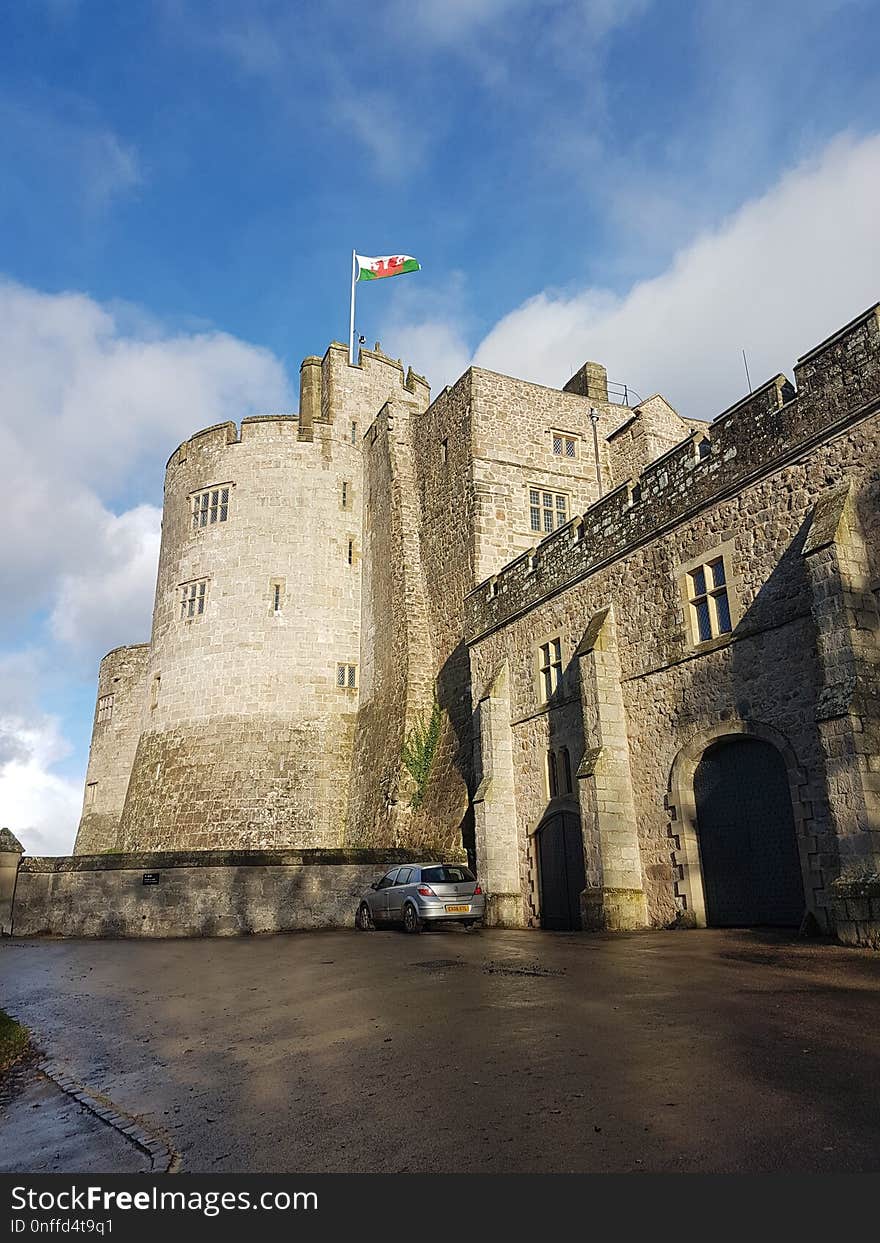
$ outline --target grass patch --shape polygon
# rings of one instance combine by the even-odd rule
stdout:
[[[0,1072],[6,1070],[29,1049],[29,1037],[26,1029],[7,1015],[4,1011],[0,1010]]]

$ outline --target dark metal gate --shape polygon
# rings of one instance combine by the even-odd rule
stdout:
[[[708,749],[697,766],[694,779],[699,845],[708,924],[714,926],[798,926],[806,908],[790,793],[784,761],[778,750],[766,741],[740,737],[720,741]]]
[[[586,884],[583,841],[579,817],[572,812],[561,812],[544,822],[537,834],[539,877],[542,928],[553,930],[581,930],[580,895]]]

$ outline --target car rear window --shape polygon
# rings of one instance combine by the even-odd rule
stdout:
[[[455,883],[472,882],[476,879],[468,868],[461,866],[454,866],[444,865],[428,868],[423,868],[421,872],[422,881],[429,883]]]

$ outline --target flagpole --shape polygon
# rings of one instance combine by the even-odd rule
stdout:
[[[350,365],[355,365],[354,352],[355,312],[355,294],[357,263],[355,249],[352,252],[352,268],[350,302],[350,330],[349,357]]]

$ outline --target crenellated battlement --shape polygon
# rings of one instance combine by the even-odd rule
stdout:
[[[475,588],[468,598],[468,637],[478,636],[572,581],[585,576],[735,486],[742,486],[750,477],[773,469],[787,456],[855,420],[880,402],[880,304],[873,306],[801,358],[795,366],[796,387],[783,375],[776,375],[647,466],[637,477],[627,480],[568,523]]]
[[[192,462],[197,455],[211,456],[217,451],[235,445],[265,438],[269,435],[289,437],[292,443],[296,443],[299,426],[299,415],[292,413],[273,413],[244,417],[240,424],[230,421],[214,425],[196,432],[173,451],[166,464],[166,469]]]

